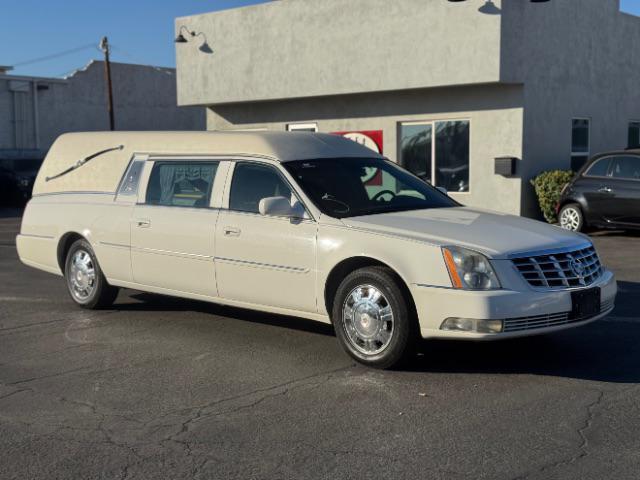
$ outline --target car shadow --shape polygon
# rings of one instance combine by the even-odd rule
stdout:
[[[417,355],[406,363],[400,370],[411,372],[483,374],[524,374],[565,377],[585,380],[618,383],[640,383],[640,303],[635,300],[640,297],[640,282],[619,282],[619,292],[615,310],[606,318],[586,326],[546,335],[490,342],[477,342],[442,340],[423,340],[419,342]],[[336,335],[331,325],[295,317],[271,314],[262,312],[146,293],[134,293],[128,296],[139,303],[116,303],[111,309],[123,311],[192,311],[222,316],[236,320],[297,330],[328,336]]]
[[[592,230],[587,232],[589,236],[597,238],[598,237],[640,237],[640,229],[634,229],[624,230],[612,229],[608,230],[607,229],[603,230]]]
[[[116,303],[109,309],[120,311],[172,312],[179,311],[190,311],[232,318],[236,320],[285,328],[330,336],[334,335],[333,326],[326,324],[297,317],[273,314],[252,310],[233,307],[212,303],[142,292],[137,292],[128,295],[140,303]]]

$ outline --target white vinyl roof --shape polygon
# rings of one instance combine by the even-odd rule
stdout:
[[[93,132],[89,133],[71,133],[60,136],[53,145],[43,163],[34,186],[33,195],[57,192],[114,192],[132,156],[136,154],[163,155],[217,155],[266,157],[283,162],[298,160],[346,157],[383,157],[371,150],[351,140],[335,135],[305,132]],[[121,149],[105,153],[66,175],[46,182],[46,178],[56,175],[85,158],[98,152],[122,145]]]

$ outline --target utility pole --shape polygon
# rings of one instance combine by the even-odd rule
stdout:
[[[113,101],[113,96],[111,75],[110,60],[109,53],[110,55],[110,49],[107,38],[106,36],[101,39],[100,45],[100,49],[104,52],[105,70],[105,76],[107,88],[107,105],[109,117],[110,130],[113,131],[115,130],[114,116]]]

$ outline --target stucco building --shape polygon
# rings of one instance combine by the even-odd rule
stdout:
[[[103,61],[92,61],[84,68],[78,70],[66,78],[48,78],[13,75],[8,67],[0,67],[0,160],[12,163],[23,160],[42,159],[53,142],[61,134],[67,132],[109,130],[109,123]],[[201,108],[178,107],[176,99],[176,82],[175,69],[112,62],[111,67],[114,98],[115,128],[119,130],[203,130],[205,126],[205,115]]]
[[[202,33],[177,44],[178,105],[207,107],[207,129],[305,129],[349,134],[447,190],[464,204],[518,214],[539,215],[529,179],[545,169],[578,167],[588,155],[638,142],[640,127],[640,50],[631,46],[640,44],[640,19],[620,12],[618,0],[552,0],[546,3],[532,3],[527,0],[471,0],[456,3],[443,0],[281,0],[260,5],[176,19],[176,31]]]

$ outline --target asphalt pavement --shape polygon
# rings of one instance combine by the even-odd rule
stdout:
[[[602,259],[618,276],[620,292],[615,312],[603,321],[554,335],[487,344],[423,341],[419,353],[405,370],[388,372],[359,367],[339,348],[331,327],[309,321],[124,290],[110,310],[86,311],[73,306],[61,278],[25,267],[18,261],[13,240],[19,224],[17,213],[2,211],[0,217],[0,479],[180,479],[202,478],[239,479],[378,479],[639,479],[640,469],[640,236],[611,232],[593,235]]]

